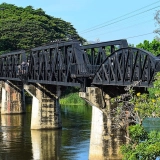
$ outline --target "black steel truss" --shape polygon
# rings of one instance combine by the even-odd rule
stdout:
[[[107,42],[91,44],[87,45],[81,46],[82,51],[84,52],[85,60],[86,64],[96,65],[100,65],[107,57],[109,55],[114,52],[114,51],[119,49],[122,48],[128,47],[128,44],[126,40],[122,39],[122,40],[109,41]]]
[[[84,64],[83,56],[81,50],[80,51],[80,46],[78,41],[70,41],[66,42],[57,42],[47,46],[43,46],[32,49],[31,52],[28,57],[28,69],[27,73],[28,73],[27,77],[27,81],[30,82],[34,82],[50,84],[59,85],[79,86],[79,82],[75,79],[71,78],[72,71],[71,70],[73,64],[75,64],[79,65],[83,63]]]
[[[148,86],[152,83],[154,76],[156,72],[160,71],[160,56],[155,57],[150,53],[146,51],[140,49],[128,47],[127,40],[122,40],[112,41],[81,46],[79,41],[75,40],[71,40],[69,41],[61,41],[52,43],[48,45],[37,47],[32,49],[26,53],[23,49],[22,51],[11,52],[0,56],[0,80],[6,80],[23,81],[23,83],[35,83],[55,85],[66,86],[83,86],[84,89],[86,86],[95,85],[129,85],[136,81],[141,81],[140,86]]]
[[[108,56],[115,51],[121,48],[128,47],[128,44],[126,40],[122,39],[123,40],[118,40],[105,42],[92,44],[81,46],[82,53],[81,53],[83,56],[83,63],[81,64],[72,64],[72,77],[74,78],[81,77],[85,77],[92,78],[95,74],[97,70],[102,63],[107,57]]]
[[[26,61],[26,57],[25,52],[24,50],[20,50],[20,51],[11,52],[0,56],[0,79],[13,80],[20,81],[18,73],[18,69],[23,61]]]
[[[100,67],[96,73],[94,78],[92,84],[97,85],[110,85],[125,86],[130,85],[136,82],[139,82],[137,86],[146,87],[152,85],[153,80],[156,72],[160,71],[160,58],[154,56],[150,53],[144,50],[130,47],[126,48],[123,48],[116,51],[106,58],[106,60],[102,63]]]

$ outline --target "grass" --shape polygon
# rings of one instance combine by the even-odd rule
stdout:
[[[65,105],[86,105],[86,102],[81,98],[80,98],[78,93],[77,92],[75,93],[71,93],[65,96],[60,99],[60,104]]]

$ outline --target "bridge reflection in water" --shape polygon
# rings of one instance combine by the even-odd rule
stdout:
[[[61,136],[60,131],[47,131],[31,130],[32,147],[33,157],[34,160],[38,160],[42,159],[43,160],[47,158],[48,159],[55,159],[55,160],[60,158],[60,152]]]
[[[63,126],[62,130],[30,130],[31,113],[27,113],[23,115],[0,115],[0,159],[5,160],[42,160],[46,159],[63,160],[94,160],[121,159],[121,156],[119,152],[119,148],[120,144],[125,143],[124,135],[122,131],[118,130],[112,131],[111,128],[107,127],[109,123],[103,113],[95,107],[79,106],[69,106],[65,107],[62,107],[62,120]],[[157,119],[155,122],[150,121],[150,123],[145,122],[145,126],[149,128],[151,123],[153,128],[153,125],[159,124],[160,120]]]

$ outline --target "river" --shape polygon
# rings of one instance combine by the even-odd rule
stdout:
[[[88,160],[91,154],[97,153],[103,155],[101,158],[107,160],[108,153],[116,154],[113,152],[118,152],[113,148],[119,144],[120,144],[121,140],[115,140],[116,144],[111,141],[110,143],[106,142],[108,138],[103,136],[105,143],[102,142],[102,138],[98,139],[100,137],[95,135],[91,137],[91,127],[92,107],[86,106],[62,106],[61,110],[62,116],[62,120],[63,128],[59,130],[30,130],[31,114],[31,107],[32,106],[28,105],[26,114],[20,115],[1,115],[0,118],[0,160]],[[101,132],[99,128],[96,128],[96,130],[93,129],[92,132]],[[153,126],[153,122],[148,123],[144,124],[150,127],[146,124]],[[95,148],[93,147],[94,143],[97,143]],[[93,139],[91,144],[90,136],[92,140]],[[98,147],[97,144],[101,144]],[[97,138],[95,142],[95,137]],[[95,160],[100,160],[96,158]],[[159,123],[158,121],[155,123]],[[111,146],[105,146],[110,145]]]
[[[1,115],[0,118],[0,160],[87,160],[88,158],[90,138],[91,114],[91,107],[81,106],[74,106],[62,107],[61,112],[62,110],[62,122],[63,126],[62,130],[44,130],[40,131],[34,130],[30,130],[30,125],[31,117],[30,106],[27,106],[27,113],[22,115]]]

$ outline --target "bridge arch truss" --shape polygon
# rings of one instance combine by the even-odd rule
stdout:
[[[130,47],[126,47],[128,48],[122,48],[114,52],[109,56],[105,59],[105,60],[101,65],[94,76],[92,84],[97,85],[110,85],[127,86],[132,84],[136,81],[137,82],[138,81],[139,82],[139,86],[143,87],[147,87],[151,85],[154,78],[156,72],[160,71],[160,58],[156,57],[149,52],[145,51],[146,50]]]

